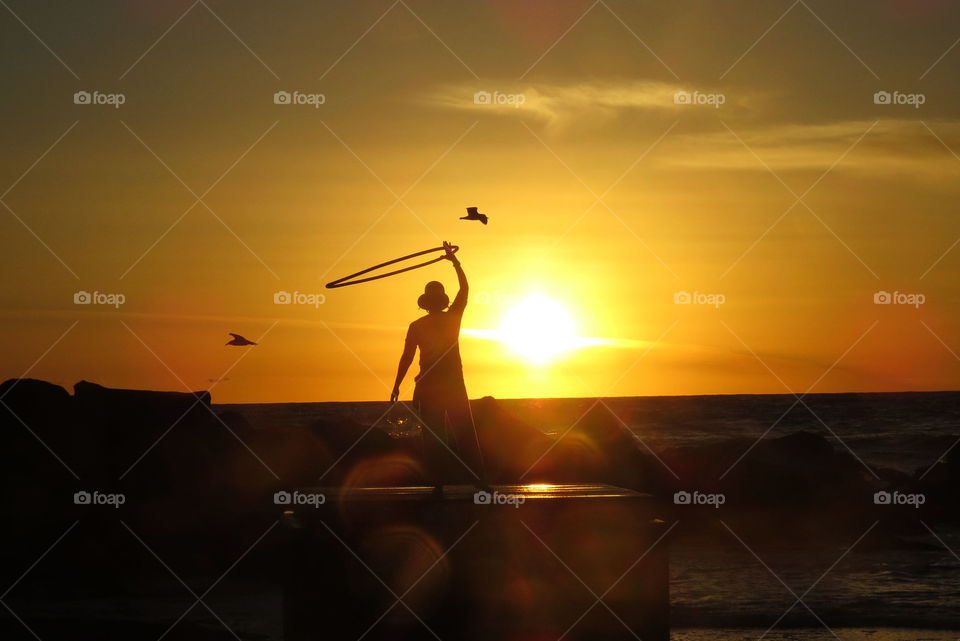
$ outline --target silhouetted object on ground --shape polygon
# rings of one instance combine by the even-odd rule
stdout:
[[[484,484],[485,478],[482,457],[464,382],[458,342],[461,321],[468,298],[468,283],[464,272],[449,243],[444,242],[445,258],[451,261],[458,277],[459,291],[452,304],[439,281],[427,282],[423,295],[418,298],[418,306],[429,313],[410,324],[390,401],[398,401],[399,387],[418,349],[420,353],[420,368],[413,396],[413,407],[421,421],[426,464],[436,486],[455,481]]]
[[[206,391],[186,393],[112,389],[84,381],[75,386],[73,395],[61,387],[41,380],[12,379],[0,384],[0,488],[11,514],[32,514],[8,535],[29,537],[44,529],[46,512],[32,510],[36,504],[53,504],[69,490],[98,487],[104,492],[114,484],[140,498],[124,506],[166,527],[185,530],[194,519],[217,521],[235,510],[257,512],[256,497],[277,491],[279,481],[257,460],[258,456],[286,482],[309,483],[322,477],[323,484],[342,485],[369,462],[406,458],[410,464],[386,484],[430,483],[416,439],[392,439],[384,429],[353,420],[347,410],[330,409],[328,417],[308,424],[252,425],[236,410],[216,409]],[[877,508],[870,499],[877,489],[925,492],[929,501],[919,509],[905,506],[930,522],[957,522],[959,515],[929,497],[942,497],[944,505],[960,481],[960,457],[949,454],[943,462],[905,474],[877,467],[879,482],[852,455],[832,444],[822,433],[802,432],[775,438],[740,438],[667,447],[656,446],[654,455],[610,412],[599,405],[559,439],[545,434],[537,427],[536,414],[547,411],[552,401],[526,419],[517,418],[512,402],[485,397],[470,403],[489,483],[600,482],[670,498],[676,490],[697,486],[703,492],[723,492],[732,497],[724,509],[807,521],[813,529],[821,527],[822,519],[872,517]],[[239,494],[244,496],[229,510],[202,511],[202,504],[231,500]],[[750,446],[750,455],[733,465]],[[60,460],[83,480],[80,484]]]
[[[332,289],[372,281],[426,266],[445,259],[448,247],[442,246],[421,251],[375,265],[371,267],[327,283],[324,287]],[[374,276],[358,279],[356,277],[390,265],[402,262],[415,257],[443,250],[446,254],[411,266]],[[460,250],[458,246],[452,245],[448,250],[454,253]]]
[[[238,334],[233,333],[229,333],[233,338],[232,340],[227,342],[226,345],[237,346],[257,345],[257,343],[249,340],[242,336]]]
[[[545,486],[501,485],[479,493],[470,485],[447,486],[439,498],[428,487],[298,488],[301,493],[322,493],[328,500],[317,508],[286,504],[281,522],[284,541],[284,629],[286,641],[363,638],[372,641],[433,641],[437,639],[466,641],[566,639],[570,641],[669,641],[669,611],[668,524],[665,511],[651,496],[606,485],[582,484]],[[594,588],[603,592],[603,605],[599,608]]]
[[[462,220],[479,220],[482,224],[486,225],[488,222],[488,216],[477,211],[478,207],[468,207],[467,209],[468,215],[460,218]]]
[[[24,549],[39,554],[68,523],[81,521],[44,561],[30,571],[12,594],[19,599],[49,599],[52,594],[88,598],[129,594],[130,585],[149,593],[156,578],[156,564],[130,562],[147,554],[117,519],[161,552],[165,562],[206,576],[220,574],[246,550],[262,524],[276,519],[275,492],[315,483],[346,491],[375,486],[428,486],[432,482],[417,438],[393,438],[375,425],[354,420],[355,404],[329,404],[311,424],[283,417],[275,424],[241,410],[215,406],[205,391],[181,393],[112,389],[82,381],[69,391],[46,381],[14,378],[0,384],[0,498],[11,526],[0,531],[0,565],[24,571]],[[953,451],[931,469],[927,463],[910,474],[874,467],[881,480],[873,478],[859,461],[819,432],[802,432],[755,442],[753,437],[667,446],[648,439],[643,418],[617,416],[599,406],[561,436],[549,436],[538,429],[558,401],[546,399],[524,414],[516,401],[473,400],[472,410],[490,483],[605,483],[655,495],[683,524],[682,537],[695,537],[707,548],[730,537],[717,523],[718,514],[749,542],[828,541],[848,547],[875,519],[881,522],[857,548],[944,551],[934,539],[917,540],[918,517],[936,531],[939,524],[957,524],[960,514],[953,508],[960,477],[960,458]],[[232,572],[272,581],[288,553],[277,528]],[[539,535],[604,533],[588,519],[564,521],[542,530],[527,518],[528,503],[521,507],[486,505],[508,519],[519,514]],[[728,499],[722,510],[696,505],[670,505],[674,492],[695,487],[704,493],[723,492]],[[921,492],[928,498],[921,507],[873,504],[875,491]],[[122,492],[128,500],[120,507],[73,504],[75,492]],[[540,585],[535,583],[511,594],[548,607],[549,598],[536,599]],[[427,518],[442,518],[432,511],[438,502],[416,499]],[[495,527],[486,545],[510,545]],[[482,523],[454,549],[454,553],[485,529]],[[567,561],[578,558],[576,547],[556,552]],[[516,541],[540,544],[523,528]],[[382,536],[403,538],[403,527],[386,531]],[[518,564],[495,571],[528,571]],[[937,451],[945,450],[956,439],[951,435]],[[350,546],[362,552],[362,542],[349,540]],[[433,584],[433,574],[424,578],[423,587]],[[400,568],[389,580],[404,579]],[[375,415],[388,413],[386,401]],[[720,478],[751,447],[750,453]]]

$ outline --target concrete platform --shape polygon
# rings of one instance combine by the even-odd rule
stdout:
[[[536,485],[499,485],[480,495],[473,486],[445,486],[441,497],[431,487],[299,488],[301,496],[324,496],[324,503],[290,505],[283,515],[289,550],[284,591],[285,637],[290,641],[313,639],[439,639],[443,641],[521,639],[637,639],[663,641],[669,640],[669,610],[667,530],[652,496],[607,485]]]

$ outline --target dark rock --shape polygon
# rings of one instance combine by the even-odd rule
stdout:
[[[535,482],[551,475],[555,470],[551,469],[548,451],[554,441],[537,429],[515,418],[504,410],[493,397],[487,396],[472,402],[472,411],[488,479],[492,482]]]
[[[357,464],[365,460],[404,453],[403,445],[377,426],[365,426],[350,419],[321,419],[310,425],[308,429],[323,445],[328,457],[317,462],[316,479],[326,485],[338,485],[344,481]],[[323,460],[328,461],[325,466]]]
[[[0,384],[0,398],[6,404],[13,408],[26,411],[31,408],[38,410],[46,410],[67,409],[71,402],[70,394],[62,387],[46,381],[35,379],[8,379]]]
[[[72,506],[72,494],[75,490],[75,474],[82,473],[82,459],[91,446],[77,429],[73,399],[62,387],[43,381],[31,379],[11,379],[0,384],[0,498],[9,523],[27,524],[3,528],[0,538],[0,561],[16,559],[25,544],[39,532],[53,531],[62,526],[63,512]],[[0,562],[7,567],[14,567],[8,563]]]
[[[258,430],[250,422],[245,415],[240,412],[233,410],[215,411],[215,413],[225,425],[242,438],[245,438],[254,434]]]
[[[215,458],[230,438],[210,409],[210,392],[182,393],[108,388],[82,380],[74,386],[76,408],[86,436],[97,445],[98,459],[92,466],[96,467],[95,480],[101,483],[112,483],[122,478],[128,487],[150,494],[177,488],[187,491],[196,483],[199,472]]]
[[[74,400],[64,388],[45,381],[30,379],[10,379],[0,384],[0,426],[4,454],[15,467],[28,462],[33,463],[39,459],[54,463],[53,467],[45,464],[44,469],[59,466],[51,452],[45,451],[48,447],[60,456],[66,457],[75,443],[74,424]]]
[[[956,508],[958,504],[957,493],[957,488],[960,484],[960,457],[954,449],[931,467],[922,467],[916,470],[912,479],[902,487],[900,491],[919,492],[924,494],[926,501],[926,507],[933,513],[926,518],[937,521],[960,522],[960,512]]]
[[[89,413],[102,412],[113,414],[121,413],[125,411],[134,412],[138,415],[148,414],[162,422],[168,422],[196,409],[198,404],[209,406],[212,398],[208,391],[188,392],[163,392],[159,391],[110,388],[86,381],[80,381],[74,385],[74,397],[82,410]]]

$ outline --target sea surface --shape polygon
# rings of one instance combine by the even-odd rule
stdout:
[[[960,392],[925,392],[916,393],[813,394],[798,398],[792,395],[748,395],[604,398],[600,401],[624,421],[636,435],[654,451],[667,447],[718,442],[732,439],[782,436],[804,430],[822,434],[830,439],[838,449],[850,451],[875,468],[893,468],[909,474],[921,467],[925,469],[945,455],[960,437]],[[320,418],[344,417],[368,426],[383,420],[391,408],[388,402],[334,402],[222,405],[214,407],[240,410],[257,427],[269,428],[297,423],[306,425]],[[497,401],[509,412],[548,433],[562,433],[580,418],[597,400],[592,398],[559,399],[506,399]]]
[[[960,639],[960,529],[944,526],[931,527],[917,520],[908,548],[893,550],[864,543],[858,546],[815,540],[790,546],[769,541],[748,541],[732,531],[706,544],[680,539],[671,549],[671,607],[677,641],[718,641],[722,639],[848,639],[857,641],[930,640]],[[960,392],[813,395],[800,398],[790,395],[755,395],[612,398],[601,400],[655,453],[666,448],[744,439],[774,438],[801,431],[824,434],[837,450],[848,451],[884,478],[891,469],[910,475],[923,471],[950,454],[960,438]],[[366,425],[382,423],[391,406],[383,402],[216,405],[216,409],[241,411],[255,427],[263,429],[340,417]],[[511,399],[499,401],[508,412],[547,433],[562,434],[598,401],[594,399]]]

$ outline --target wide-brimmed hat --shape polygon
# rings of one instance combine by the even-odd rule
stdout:
[[[443,284],[437,281],[430,281],[425,285],[424,292],[418,299],[418,307],[427,311],[435,311],[442,310],[449,306],[449,298],[445,292]]]

